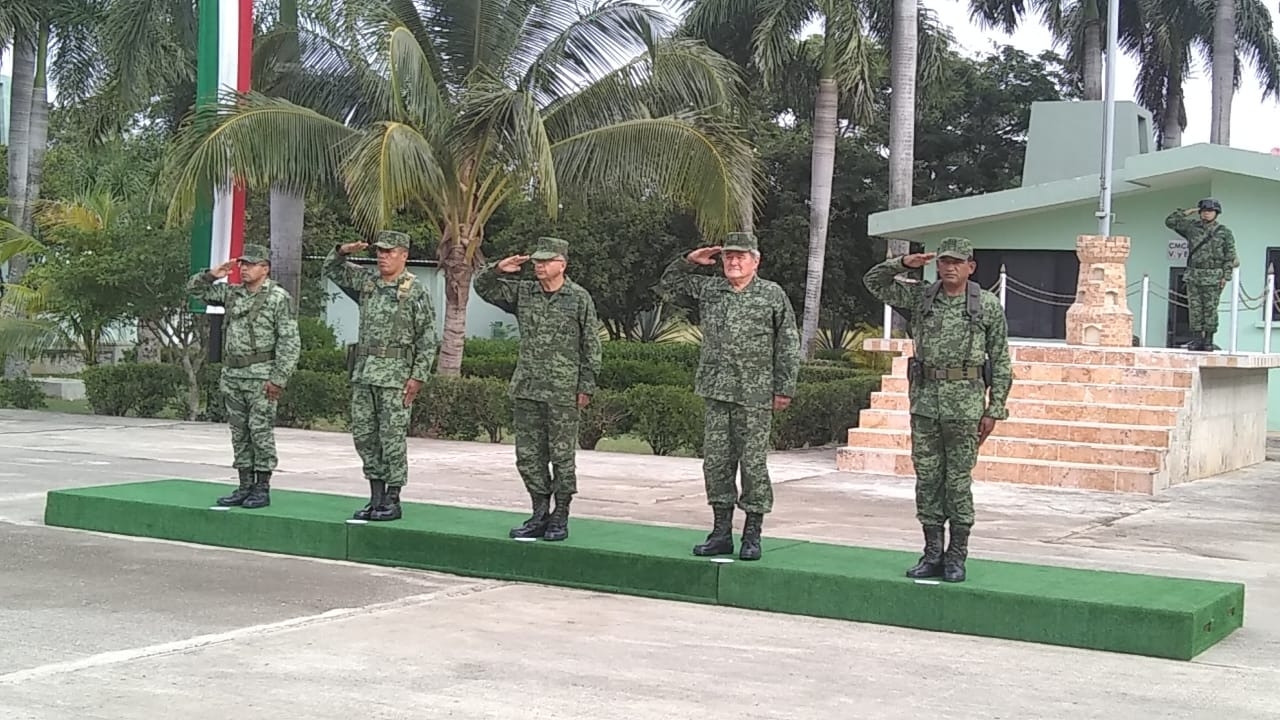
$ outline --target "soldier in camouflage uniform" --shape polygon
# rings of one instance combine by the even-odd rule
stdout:
[[[971,472],[976,464],[978,449],[994,429],[996,421],[1008,418],[1006,404],[1012,381],[1006,317],[997,297],[968,279],[976,268],[970,242],[962,238],[945,238],[937,252],[939,281],[926,285],[896,277],[905,270],[922,267],[936,256],[930,252],[889,259],[870,269],[863,280],[871,295],[907,315],[915,352],[909,363],[912,458],[916,474],[916,509],[925,537],[924,556],[906,573],[909,578],[943,577],[948,582],[964,581],[969,538],[974,519]],[[950,542],[943,553],[944,523],[950,521]]]
[[[1222,208],[1218,201],[1211,198],[1199,201],[1197,208],[1175,210],[1165,220],[1165,225],[1188,241],[1188,254],[1184,276],[1188,304],[1189,326],[1195,338],[1184,347],[1191,350],[1208,351],[1219,349],[1213,344],[1213,337],[1217,330],[1221,292],[1239,263],[1232,231],[1217,221]]]
[[[474,279],[475,290],[482,299],[517,317],[520,333],[519,358],[508,390],[512,398],[517,468],[532,501],[533,514],[524,524],[509,531],[511,538],[541,538],[552,542],[567,538],[570,501],[577,491],[575,462],[580,411],[589,404],[602,360],[595,303],[588,291],[564,275],[569,243],[558,238],[539,238],[532,255],[516,255],[488,265]],[[537,281],[500,277],[516,273],[532,258]],[[555,509],[549,513],[551,495],[555,498]]]
[[[239,486],[232,494],[217,499],[218,505],[260,508],[270,504],[270,480],[278,463],[273,432],[278,399],[297,365],[301,349],[298,328],[289,293],[268,277],[270,271],[269,254],[264,246],[249,244],[244,247],[242,255],[212,269],[206,269],[191,276],[186,291],[206,304],[225,307],[220,387],[231,432],[234,455],[233,465],[239,472]],[[242,283],[237,286],[215,282],[227,276],[233,265],[239,263]]]
[[[354,445],[363,463],[363,472],[370,485],[370,502],[352,516],[359,520],[390,521],[402,517],[400,494],[407,481],[407,437],[412,404],[432,368],[438,343],[435,329],[436,315],[427,287],[405,268],[409,253],[409,235],[396,231],[381,231],[373,245],[377,254],[376,271],[345,261],[346,257],[369,247],[365,242],[350,243],[333,248],[324,261],[323,275],[357,301],[359,310],[358,342],[348,348],[348,365],[352,387],[351,424]]]
[[[742,560],[759,560],[763,516],[772,510],[773,494],[767,463],[773,412],[786,409],[795,391],[800,361],[799,335],[791,303],[779,284],[756,276],[760,258],[756,238],[750,233],[729,233],[724,245],[700,248],[670,263],[660,281],[660,293],[677,302],[696,302],[699,309],[703,337],[700,360],[695,379],[695,392],[705,399],[703,470],[707,500],[713,511],[714,527],[704,543],[692,548],[696,556],[733,554],[733,514],[735,505],[746,513],[740,555]],[[715,265],[717,254],[723,259],[722,277],[694,274],[697,267]],[[739,495],[735,481],[740,467],[742,489]]]

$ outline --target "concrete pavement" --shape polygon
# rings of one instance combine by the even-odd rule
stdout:
[[[226,426],[0,410],[0,704],[0,719],[28,720],[181,717],[185,720],[241,718],[698,718],[914,718],[941,713],[954,718],[1275,718],[1280,709],[1280,526],[1280,464],[1273,462],[1150,498],[987,485],[975,489],[980,518],[971,552],[977,556],[1242,581],[1247,584],[1245,628],[1190,663],[382,568],[48,528],[41,524],[45,491],[54,488],[168,477],[227,479],[230,453]],[[914,550],[920,542],[907,481],[836,473],[830,450],[775,454],[777,510],[766,522],[765,553],[769,533]],[[581,452],[576,514],[703,527],[707,521],[698,460]],[[410,439],[410,499],[519,510],[525,503],[509,446]],[[277,486],[350,493],[357,508],[364,488],[348,435],[280,429]]]

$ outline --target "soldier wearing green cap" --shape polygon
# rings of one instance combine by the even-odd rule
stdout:
[[[969,279],[976,268],[971,244],[966,238],[944,238],[936,253],[913,254],[884,261],[867,271],[863,282],[874,297],[900,311],[908,320],[915,355],[909,361],[909,392],[913,465],[916,473],[916,510],[925,538],[924,556],[905,574],[912,578],[942,577],[946,582],[964,581],[969,538],[974,519],[971,474],[977,460],[978,448],[994,429],[996,421],[1008,418],[1006,404],[1012,381],[1006,317],[998,298]],[[897,277],[908,269],[921,268],[936,257],[938,281],[925,285]],[[945,523],[950,523],[950,541],[944,550]]]
[[[1219,349],[1212,341],[1218,327],[1219,306],[1223,289],[1239,263],[1232,231],[1218,220],[1223,207],[1215,198],[1201,199],[1196,207],[1185,210],[1175,209],[1165,220],[1166,226],[1189,242],[1184,277],[1186,291],[1189,325],[1194,338],[1184,348],[1197,351],[1211,351]]]
[[[569,244],[560,238],[540,237],[530,255],[515,255],[487,265],[474,277],[474,287],[480,298],[517,317],[520,339],[518,361],[508,389],[512,398],[516,453],[516,465],[532,503],[532,514],[521,526],[510,529],[509,537],[558,541],[567,538],[569,507],[577,491],[576,454],[580,413],[595,392],[601,357],[598,322],[593,298],[587,290],[565,276]],[[533,261],[536,280],[524,280],[513,277],[529,259]]]
[[[239,487],[232,493],[217,500],[218,505],[258,508],[270,505],[270,481],[278,462],[273,431],[278,399],[296,367],[302,349],[290,293],[269,278],[270,257],[266,247],[247,243],[240,255],[212,269],[206,269],[191,276],[186,291],[206,304],[224,307],[222,362],[219,384],[231,433],[235,467],[239,475]],[[219,283],[236,264],[240,268],[241,284]]]
[[[371,491],[368,503],[352,515],[357,520],[390,521],[402,518],[401,493],[407,482],[407,436],[413,402],[432,369],[438,343],[435,329],[436,315],[428,288],[406,269],[410,243],[408,234],[386,230],[379,232],[373,244],[378,261],[374,270],[346,261],[347,257],[370,247],[363,241],[336,246],[326,257],[322,274],[357,302],[359,313],[358,341],[348,348],[348,366],[352,388],[351,411],[352,437]]]
[[[705,400],[703,467],[706,496],[713,513],[713,528],[705,542],[692,548],[699,557],[733,554],[733,516],[735,505],[746,513],[739,556],[743,561],[760,559],[763,516],[773,509],[773,493],[767,462],[772,425],[772,412],[785,410],[795,392],[800,361],[799,334],[790,300],[778,284],[757,276],[760,255],[756,238],[752,233],[729,233],[723,245],[699,248],[671,262],[659,282],[659,292],[671,302],[698,304],[703,338],[699,363],[695,377],[695,392]],[[698,275],[697,268],[715,265],[717,255],[723,260],[721,276]],[[741,493],[735,482],[741,470]]]

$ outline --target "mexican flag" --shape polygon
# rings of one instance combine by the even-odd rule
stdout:
[[[251,61],[253,45],[253,0],[198,0],[198,20],[197,109],[216,104],[219,92],[233,89],[242,92],[250,90]],[[204,187],[200,189],[193,219],[190,263],[191,273],[215,267],[242,253],[244,232],[245,190],[238,184],[231,188]],[[192,312],[222,313],[224,308],[209,306],[192,299],[190,305]],[[226,280],[239,283],[238,268],[233,268]]]

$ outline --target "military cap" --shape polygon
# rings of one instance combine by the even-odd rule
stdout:
[[[1210,198],[1199,200],[1198,209],[1202,211],[1205,210],[1211,210],[1219,214],[1222,212],[1222,208],[1220,204],[1216,199]]]
[[[739,251],[743,252],[758,251],[758,243],[754,234],[746,232],[732,232],[727,235],[723,245],[721,247],[722,251]]]
[[[254,264],[260,264],[269,262],[270,258],[269,252],[267,248],[261,245],[255,244],[247,244],[242,247],[242,252],[237,259],[239,261]]]
[[[534,250],[529,257],[534,260],[550,260],[560,257],[567,259],[568,251],[568,242],[560,238],[548,237],[539,237]]]
[[[376,241],[373,243],[374,247],[384,249],[392,249],[398,247],[402,247],[408,249],[410,246],[410,239],[408,234],[398,231],[384,230],[379,232]]]
[[[972,259],[973,253],[972,243],[968,239],[957,237],[946,237],[941,242],[937,254],[938,257],[944,257],[962,260],[968,260]]]

